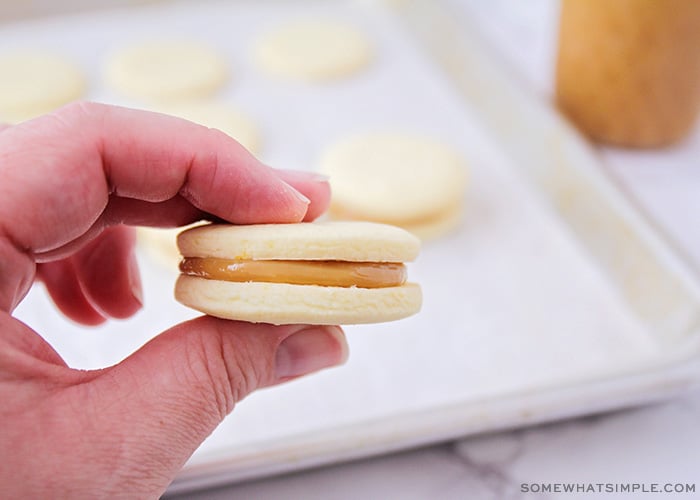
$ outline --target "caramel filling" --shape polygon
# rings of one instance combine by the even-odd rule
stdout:
[[[216,280],[238,282],[262,282],[345,287],[376,288],[399,286],[406,282],[406,267],[400,263],[385,263],[330,261],[255,260],[233,260],[213,258],[184,258],[180,264],[180,269],[183,274]]]

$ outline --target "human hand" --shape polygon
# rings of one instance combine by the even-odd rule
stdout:
[[[95,104],[77,104],[32,121],[0,130],[0,402],[0,455],[0,498],[142,498],[159,497],[189,456],[241,399],[252,391],[343,362],[348,351],[340,327],[254,325],[201,316],[163,332],[119,364],[102,370],[84,371],[71,369],[38,334],[10,315],[36,278],[42,280],[57,306],[74,321],[95,325],[109,317],[126,319],[141,307],[141,286],[134,254],[135,235],[128,225],[179,226],[204,218],[219,218],[233,223],[296,222],[315,218],[326,209],[330,195],[327,183],[307,174],[276,171],[262,165],[234,141],[219,132],[166,116]]]

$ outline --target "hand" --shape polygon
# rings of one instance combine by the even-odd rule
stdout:
[[[58,354],[35,332],[10,315],[36,278],[42,280],[57,306],[69,317],[84,324],[97,324],[109,317],[126,319],[141,307],[141,286],[134,254],[134,232],[128,225],[179,226],[204,218],[219,218],[233,223],[292,222],[313,219],[326,209],[330,195],[328,184],[308,174],[275,171],[261,164],[233,140],[219,132],[166,116],[95,104],[78,104],[29,122],[0,130],[0,402],[0,498],[155,498],[161,494],[190,455],[242,398],[252,391],[343,362],[348,351],[339,327],[281,326],[242,323],[203,317],[178,325],[161,334],[119,364],[102,370],[82,371],[69,368]]]

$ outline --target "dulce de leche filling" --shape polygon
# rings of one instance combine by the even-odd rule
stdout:
[[[401,263],[353,262],[335,261],[256,260],[233,260],[214,258],[197,258],[192,257],[181,260],[180,269],[183,274],[216,280],[238,282],[266,282],[305,285],[370,288],[378,288],[399,286],[406,282],[406,267]]]

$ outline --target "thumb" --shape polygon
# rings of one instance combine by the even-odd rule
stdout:
[[[179,325],[158,336],[121,363],[104,371],[90,382],[98,416],[119,448],[121,476],[131,484],[143,486],[143,494],[159,493],[164,490],[188,458],[240,400],[255,389],[275,384],[344,362],[347,356],[347,345],[340,327],[299,325],[276,326],[219,320],[211,317],[202,317]]]

